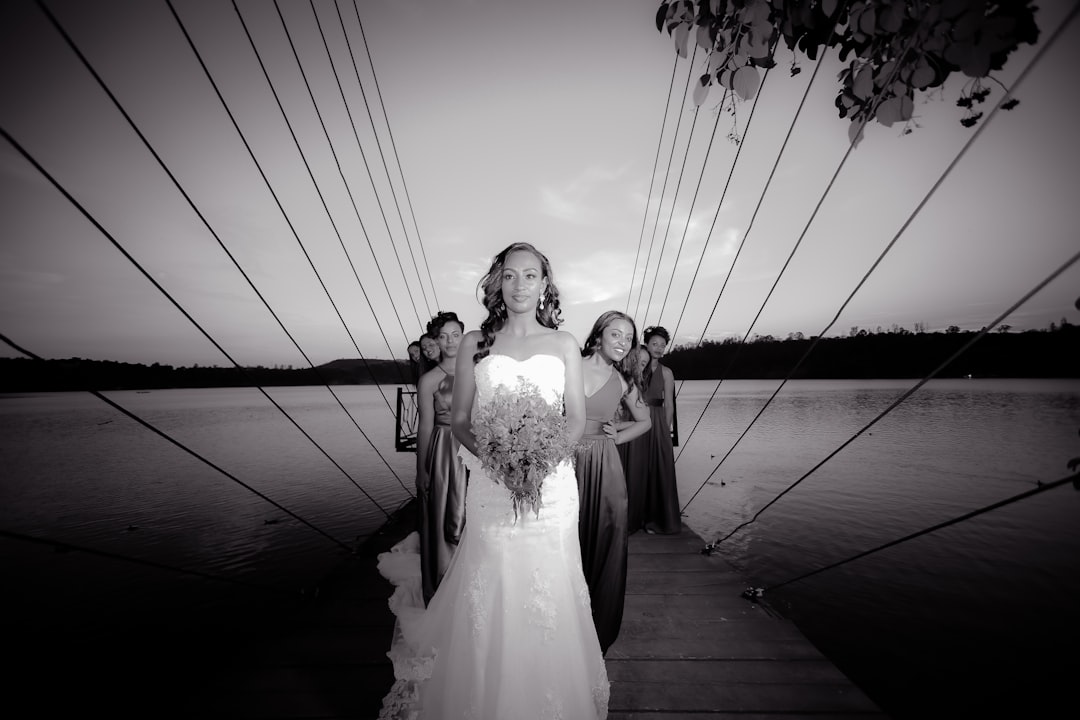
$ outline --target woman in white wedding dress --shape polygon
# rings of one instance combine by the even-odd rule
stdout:
[[[571,439],[577,441],[584,430],[585,414],[581,356],[575,337],[557,329],[560,322],[558,294],[547,258],[530,245],[518,242],[499,253],[480,284],[488,314],[479,331],[466,333],[459,348],[452,406],[452,428],[470,472],[466,503],[467,523],[457,550],[438,589],[425,611],[419,588],[419,565],[414,534],[379,559],[379,569],[396,587],[390,604],[398,619],[391,651],[397,681],[384,700],[380,718],[510,720],[588,720],[606,718],[609,694],[607,673],[591,615],[590,597],[583,573],[578,533],[578,491],[574,469],[569,458],[543,479],[540,511],[514,511],[509,490],[482,470],[472,426],[473,410],[515,391],[521,379],[533,384],[547,403],[564,410]]]

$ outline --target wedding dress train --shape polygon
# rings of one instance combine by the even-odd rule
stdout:
[[[609,682],[591,614],[590,597],[583,574],[578,533],[578,488],[573,466],[566,460],[544,479],[539,516],[526,509],[515,518],[508,489],[487,476],[476,457],[462,447],[461,453],[470,471],[466,503],[467,523],[457,550],[438,589],[425,611],[421,591],[415,534],[379,557],[379,571],[396,586],[390,603],[397,620],[390,655],[397,680],[384,701],[380,718],[508,720],[587,720],[607,718]],[[525,379],[535,385],[548,403],[561,407],[565,368],[559,357],[538,354],[522,361],[501,355],[488,355],[475,366],[478,405],[493,401]]]

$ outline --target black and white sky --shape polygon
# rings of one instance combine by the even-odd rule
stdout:
[[[1080,22],[1069,25],[1014,91],[1021,104],[971,128],[960,126],[962,77],[917,100],[914,132],[874,124],[832,181],[848,149],[848,123],[833,106],[841,63],[830,51],[819,70],[782,49],[756,100],[723,105],[715,87],[699,108],[682,95],[688,76],[702,73],[703,56],[677,60],[672,40],[654,27],[655,0],[236,0],[48,0],[44,4],[183,188],[188,201],[37,2],[11,0],[0,9],[0,126],[240,364],[307,365],[252,284],[312,361],[400,356],[435,311],[455,310],[473,330],[483,317],[475,286],[496,252],[512,241],[531,241],[552,259],[567,329],[583,341],[594,319],[606,309],[629,309],[641,326],[663,323],[681,344],[748,334],[820,333],[886,246],[901,235],[827,334],[846,334],[850,327],[982,328],[1080,249],[1080,146],[1076,139]],[[6,139],[0,143],[0,332],[38,355],[176,364],[229,365],[218,350],[49,179]],[[1080,267],[1072,266],[1005,321],[1015,329],[1044,328],[1064,317],[1077,323]],[[1065,2],[1041,2],[1039,44],[1018,50],[996,78],[1010,87],[1065,17]],[[986,126],[946,178],[930,191],[980,125]],[[1003,95],[995,83],[985,111]]]

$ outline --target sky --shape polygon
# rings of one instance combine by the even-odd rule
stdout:
[[[474,330],[484,317],[476,286],[496,253],[511,242],[530,241],[551,259],[566,328],[582,342],[599,313],[628,309],[641,327],[662,323],[680,345],[755,335],[817,334],[827,327],[887,244],[898,240],[826,334],[846,335],[850,328],[983,328],[1080,250],[1080,144],[1075,140],[1080,24],[1074,21],[1014,92],[1019,107],[996,115],[916,214],[916,210],[976,130],[960,125],[962,78],[916,100],[914,132],[874,124],[830,184],[848,149],[848,124],[833,107],[841,64],[830,50],[815,77],[815,63],[781,48],[756,102],[724,103],[715,87],[698,108],[684,93],[687,77],[703,72],[703,55],[677,60],[672,39],[654,28],[655,0],[279,0],[173,0],[179,24],[166,0],[50,1],[46,5],[176,179],[175,184],[36,2],[0,3],[0,125],[109,235],[105,234],[11,143],[0,137],[0,332],[36,355],[179,365],[308,366],[342,358],[401,358],[435,311],[454,311]],[[1079,321],[1080,267],[1072,267],[1004,321],[1015,330]],[[1055,0],[1039,3],[1040,45],[1022,47],[995,77],[1009,87],[1061,22],[1068,5]],[[125,255],[133,259],[220,345],[219,350]]]

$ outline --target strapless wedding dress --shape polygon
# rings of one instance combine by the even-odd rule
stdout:
[[[464,448],[460,451],[470,471],[466,501],[467,522],[459,546],[433,599],[425,610],[421,593],[417,535],[413,534],[379,558],[379,571],[396,586],[389,604],[398,618],[390,655],[397,680],[384,701],[380,718],[508,720],[587,720],[607,718],[609,682],[591,614],[590,597],[583,574],[578,533],[578,492],[574,468],[567,460],[544,480],[539,516],[528,510],[515,517],[508,489],[486,475],[475,457]],[[502,355],[488,355],[474,367],[478,404],[487,403],[518,386],[520,379],[533,383],[547,402],[561,408],[565,369],[560,357],[540,354],[521,361]]]

